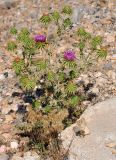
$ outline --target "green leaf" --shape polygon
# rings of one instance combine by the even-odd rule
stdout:
[[[74,112],[74,114],[77,118],[81,118],[80,117],[82,114],[84,110],[80,109],[78,109],[78,110]]]
[[[22,88],[26,90],[30,90],[34,89],[34,88],[36,85],[36,81],[33,79],[28,78],[27,76],[24,76],[20,78],[20,83]]]
[[[72,79],[77,77],[78,75],[77,71],[71,70],[69,73],[70,78]]]
[[[22,28],[20,33],[24,35],[29,35],[30,33],[28,29],[26,28]]]
[[[69,82],[67,86],[66,85],[66,90],[67,94],[71,95],[69,94],[75,94],[77,91],[77,86],[73,83]]]
[[[52,107],[53,106],[47,105],[44,109],[43,111],[46,113],[49,113],[51,111]]]
[[[51,17],[48,15],[44,15],[40,18],[40,22],[41,22],[46,25],[48,25],[51,21]]]
[[[29,35],[25,33],[19,33],[18,37],[17,38],[18,41],[23,43],[24,47],[29,48],[33,48],[35,45],[35,43],[33,39],[29,37]]]
[[[64,13],[70,15],[72,14],[72,10],[70,6],[67,5],[66,7],[65,5],[62,11]]]
[[[95,49],[96,49],[98,45],[101,45],[102,41],[102,37],[98,36],[97,36],[93,38],[91,42],[92,48]]]
[[[65,80],[65,76],[66,76],[64,72],[59,72],[58,75],[58,80],[60,81],[64,81]]]
[[[77,32],[78,36],[82,37],[86,35],[86,32],[84,28],[79,28]]]
[[[74,97],[71,97],[70,101],[70,105],[73,107],[77,106],[79,104],[80,100],[81,99],[77,96],[72,96]]]
[[[17,75],[19,75],[21,72],[25,67],[25,65],[24,60],[17,60],[19,61],[14,61],[13,63],[13,67]]]
[[[10,51],[14,51],[17,47],[16,43],[12,41],[11,41],[9,42],[8,42],[7,46],[7,50]]]
[[[71,68],[75,68],[77,65],[75,61],[71,61],[65,60],[64,63],[65,67]]]
[[[92,38],[91,37],[90,33],[86,32],[84,28],[79,28],[77,32],[77,35],[81,37],[82,38],[84,38],[84,40],[88,39]]]
[[[100,58],[106,58],[107,56],[107,50],[103,49],[98,49],[97,52],[97,56]]]
[[[70,18],[66,18],[63,22],[63,26],[65,30],[68,26],[69,27],[72,26],[72,22],[71,22]]]
[[[40,49],[41,47],[41,49],[44,48],[45,48],[46,44],[46,43],[45,43],[40,42],[36,43],[36,48]]]
[[[39,70],[45,70],[47,67],[47,62],[43,60],[38,61],[34,62],[34,63]]]
[[[17,29],[14,27],[13,26],[10,30],[10,33],[14,35],[18,34],[17,33]]]
[[[35,100],[33,103],[34,108],[40,108],[41,104],[41,102],[39,100]]]
[[[59,12],[55,11],[52,13],[52,17],[54,21],[58,22],[59,18],[60,20],[60,16]]]
[[[52,82],[53,80],[54,82],[55,77],[55,73],[54,72],[50,70],[49,72],[48,70],[47,76],[47,80]]]
[[[78,44],[80,51],[84,51],[83,50],[85,47],[85,43],[83,42],[81,42]]]

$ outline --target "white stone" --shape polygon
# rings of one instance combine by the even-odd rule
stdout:
[[[116,60],[116,54],[113,54],[111,57],[112,60]]]
[[[107,74],[109,78],[113,79],[111,80],[116,80],[116,73],[114,71],[110,70]]]
[[[1,145],[0,148],[0,154],[6,152],[6,146],[5,145]]]
[[[84,74],[83,74],[80,76],[82,80],[82,82],[83,80],[86,85],[87,83],[88,85],[89,81],[88,75]]]
[[[82,101],[83,105],[87,106],[91,104],[91,102],[89,101],[83,101],[83,103]]]
[[[96,87],[93,88],[89,91],[91,91],[96,94],[100,93],[99,92],[99,89]]]
[[[4,80],[5,78],[6,77],[2,74],[0,74],[0,81]]]
[[[103,74],[100,72],[98,72],[94,74],[95,77],[99,77]]]
[[[13,149],[17,149],[18,147],[18,142],[17,141],[13,141],[10,143],[10,147]]]

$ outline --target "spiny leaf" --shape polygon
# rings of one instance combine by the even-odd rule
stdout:
[[[62,11],[64,13],[70,15],[72,14],[72,10],[70,6],[68,6],[68,5],[64,7]]]
[[[40,22],[41,22],[46,25],[50,23],[51,21],[51,17],[47,14],[48,15],[44,15],[40,18]]]
[[[29,48],[35,47],[34,46],[35,44],[33,39],[29,37],[29,35],[25,33],[22,33],[20,32],[17,38],[17,40],[23,43],[24,47]]]
[[[60,20],[60,16],[59,12],[55,11],[52,13],[52,17],[54,21],[58,22],[59,18]]]
[[[64,63],[65,67],[71,68],[75,68],[77,65],[75,61],[69,61],[65,60]]]
[[[72,24],[71,20],[69,19],[71,18],[66,18],[63,22],[63,26],[65,30],[66,28],[71,26]]]
[[[17,47],[16,43],[12,41],[10,41],[9,43],[8,41],[7,47],[8,51],[14,51]]]
[[[74,83],[70,82],[69,82],[66,87],[66,90],[67,94],[75,94],[77,90],[77,87]]]
[[[14,27],[13,26],[10,30],[10,33],[14,35],[18,34],[17,33],[17,29]]]
[[[102,41],[102,37],[98,36],[97,36],[93,38],[91,42],[92,48],[95,49],[96,49],[98,45],[101,45]]]
[[[91,37],[90,33],[86,32],[84,28],[79,28],[77,32],[78,36],[82,37],[83,38],[86,40],[86,39],[90,39]]]
[[[26,28],[22,28],[20,32],[21,33],[24,35],[29,35],[30,33],[28,29]]]
[[[70,78],[72,79],[77,77],[78,75],[77,71],[73,70],[72,69],[69,73]]]
[[[80,100],[81,99],[77,96],[73,96],[72,98],[71,96],[70,102],[69,102],[72,107],[74,107],[79,104]]]
[[[47,105],[44,109],[43,111],[46,113],[49,113],[51,111],[52,107],[51,105]]]
[[[55,73],[52,71],[48,71],[47,78],[48,81],[54,81],[55,77]]]
[[[23,43],[24,46],[29,47],[33,45],[34,44],[34,40],[28,36],[30,35],[30,34],[27,28],[23,28],[23,30],[22,28],[19,34],[18,33],[17,39],[18,41]]]
[[[40,108],[41,104],[42,103],[38,100],[35,100],[33,103],[33,107],[36,108]]]
[[[58,75],[58,80],[60,81],[64,81],[65,80],[65,76],[66,76],[64,72],[59,72]]]
[[[80,109],[78,109],[75,113],[74,111],[74,115],[78,118],[80,118],[80,117],[82,114],[84,110]]]
[[[35,88],[34,87],[36,86],[36,81],[33,79],[28,78],[30,77],[24,76],[20,78],[20,83],[23,89],[27,90],[31,90]]]
[[[97,50],[97,56],[100,58],[106,58],[107,56],[107,50],[100,48],[102,49]]]
[[[14,61],[13,63],[13,67],[17,75],[19,75],[24,68],[25,66],[24,60],[20,59],[22,60]]]
[[[34,63],[39,70],[45,70],[47,67],[47,62],[43,60],[39,60],[41,61],[37,61]]]
[[[37,43],[36,44],[36,48],[40,49],[41,47],[41,49],[45,47],[46,45],[46,43],[39,42]]]
[[[78,44],[80,51],[84,51],[83,50],[85,47],[85,43],[83,42],[81,42]]]
[[[85,36],[86,34],[86,32],[84,28],[79,28],[77,32],[78,36]]]

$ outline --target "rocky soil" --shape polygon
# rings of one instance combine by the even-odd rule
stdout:
[[[10,37],[9,33],[9,29],[13,26],[15,26],[19,29],[23,27],[28,27],[32,33],[39,33],[43,32],[42,27],[38,22],[38,20],[42,14],[52,10],[56,9],[60,10],[62,5],[69,4],[73,7],[74,14],[72,15],[73,27],[71,32],[73,33],[75,29],[81,26],[85,27],[87,31],[95,35],[101,35],[104,40],[103,44],[107,47],[108,55],[105,61],[100,61],[96,67],[80,75],[80,77],[76,80],[77,84],[83,82],[86,87],[87,94],[90,94],[90,98],[83,102],[83,106],[87,107],[109,98],[116,96],[116,13],[115,0],[84,0],[86,1],[78,0],[61,0],[63,1],[55,0],[48,0],[46,4],[46,0],[19,0],[1,0],[0,3],[0,127],[0,160],[38,160],[39,158],[37,154],[31,151],[24,153],[20,150],[21,145],[25,143],[24,139],[19,139],[19,137],[15,135],[15,130],[14,125],[18,124],[22,122],[23,116],[26,111],[26,107],[22,107],[24,102],[22,100],[22,92],[17,83],[17,78],[14,73],[11,66],[14,55],[6,51],[6,44]],[[67,34],[67,37],[58,41],[59,46],[56,48],[58,53],[68,48],[72,48],[72,44],[76,41],[72,40]],[[52,24],[47,31],[48,38],[50,38],[55,28]],[[81,160],[89,160],[84,158]]]

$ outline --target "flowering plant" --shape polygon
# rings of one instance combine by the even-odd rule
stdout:
[[[35,118],[35,121],[32,120],[30,123],[32,128],[26,133],[30,133],[27,135],[37,135],[35,136],[30,136],[30,139],[36,143],[35,140],[41,146],[43,152],[46,145],[49,146],[51,142],[49,138],[46,141],[46,137],[53,135],[53,129],[51,132],[50,128],[54,129],[57,136],[52,139],[53,141],[57,139],[58,141],[58,134],[63,129],[75,121],[79,117],[83,110],[80,106],[82,100],[86,98],[85,94],[83,94],[79,91],[76,83],[76,79],[79,75],[82,72],[89,67],[93,60],[96,60],[100,57],[106,57],[107,53],[102,47],[102,38],[98,36],[95,37],[93,36],[82,28],[78,29],[77,35],[79,39],[79,43],[74,43],[73,50],[69,48],[60,53],[61,56],[56,57],[56,59],[53,59],[52,54],[52,50],[48,50],[55,44],[47,40],[47,36],[44,34],[37,34],[32,37],[28,29],[24,28],[19,31],[18,32],[16,28],[12,28],[10,32],[16,37],[16,41],[12,41],[8,42],[8,50],[14,52],[17,56],[12,65],[16,73],[19,78],[19,84],[24,92],[23,99],[25,103],[29,103],[31,106],[31,112],[28,113],[27,118],[29,123],[31,115]],[[63,26],[64,30],[71,25],[71,22],[69,18],[63,19],[63,23],[60,27],[60,22],[61,16],[56,10],[51,14],[43,15],[40,20],[47,26],[53,19],[58,28],[58,30],[61,31]],[[63,7],[62,13],[69,16],[72,14],[72,10],[69,6]],[[85,50],[89,46],[90,53],[86,57]],[[79,52],[76,51],[74,47],[79,47]],[[42,134],[39,133],[44,133],[44,137]],[[62,34],[57,34],[60,36]]]

